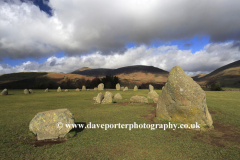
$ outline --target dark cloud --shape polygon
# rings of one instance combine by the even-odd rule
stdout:
[[[24,0],[27,3],[23,3],[19,0],[11,0],[15,3],[3,1],[0,2],[0,58],[7,57],[16,58],[50,56],[57,52],[63,51],[70,56],[79,55],[97,51],[104,55],[119,53],[123,54],[126,50],[125,45],[130,42],[134,42],[139,46],[142,44],[149,45],[155,40],[166,41],[188,39],[197,36],[209,36],[212,43],[226,42],[227,40],[240,41],[240,23],[239,19],[240,11],[239,7],[240,5],[240,0],[224,1],[215,0],[207,1],[180,0],[176,1],[142,0],[143,4],[136,0],[129,1],[97,0],[65,0],[67,1],[53,0],[49,1],[43,0],[33,0],[32,2]],[[214,51],[214,45],[207,50]]]

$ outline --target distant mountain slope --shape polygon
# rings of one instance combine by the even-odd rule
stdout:
[[[202,85],[209,85],[212,83],[217,82],[221,84],[221,86],[226,87],[240,87],[240,60],[235,62],[234,62],[219,68],[210,73],[205,76],[197,78],[195,76],[195,81]]]
[[[198,79],[203,77],[209,74],[210,73],[201,73],[203,74],[198,74],[191,77],[193,80],[198,80]]]
[[[116,69],[106,69],[102,68],[96,69],[84,70],[80,71],[81,69],[71,72],[73,74],[77,74],[91,76],[100,76],[113,75],[111,76],[122,74],[128,74],[136,72],[150,73],[155,74],[161,74],[168,75],[168,72],[164,70],[151,66],[136,65],[134,66],[129,66]]]

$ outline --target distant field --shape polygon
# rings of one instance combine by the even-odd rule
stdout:
[[[133,129],[130,131],[127,129],[108,129],[107,131],[103,129],[85,129],[72,138],[63,143],[52,145],[47,145],[40,147],[35,147],[28,143],[36,141],[36,137],[29,132],[29,123],[34,116],[39,112],[56,109],[67,108],[74,114],[75,122],[103,124],[132,124],[135,122],[138,124],[151,124],[156,106],[151,100],[149,104],[128,104],[130,97],[134,95],[140,95],[147,96],[148,90],[139,90],[135,92],[131,90],[123,92],[124,91],[109,90],[114,94],[118,92],[122,94],[123,100],[118,100],[111,104],[94,104],[93,97],[97,96],[100,91],[83,91],[77,92],[73,90],[57,93],[55,89],[47,93],[42,90],[34,90],[34,94],[24,95],[22,90],[9,90],[9,95],[5,96],[0,96],[0,155],[0,159],[105,159],[167,159],[239,159],[240,155],[240,92],[220,92],[206,91],[207,97],[207,104],[213,119],[214,130],[206,132],[202,131],[178,129],[176,130],[169,129],[165,131],[161,129],[152,130],[148,129]],[[162,90],[156,90],[160,96]]]

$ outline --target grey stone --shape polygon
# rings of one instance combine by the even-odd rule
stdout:
[[[29,94],[29,90],[28,89],[24,89],[24,94]]]
[[[64,137],[72,128],[72,126],[71,125],[68,129],[65,124],[74,124],[74,117],[70,110],[66,109],[56,109],[58,110],[53,110],[42,112],[37,113],[33,119],[31,121],[29,125],[29,130],[33,132],[33,133],[37,135],[37,139],[39,140],[52,139],[56,139],[60,137]]]
[[[150,83],[149,88],[149,92],[153,91],[154,89],[154,88]]]
[[[116,85],[116,90],[120,90],[120,84],[118,82]]]
[[[46,87],[45,92],[49,92],[49,89],[47,88]]]
[[[150,99],[158,98],[160,96],[155,92],[157,91],[151,90],[148,94],[147,98]]]
[[[1,93],[1,95],[8,95],[8,90],[5,88]]]
[[[113,94],[111,92],[107,91],[106,93],[105,91],[104,99],[102,100],[102,104],[112,103]]]
[[[176,122],[184,124],[194,124],[197,122],[202,126],[212,126],[213,122],[206,103],[206,94],[198,84],[191,78],[185,74],[181,67],[177,66],[173,67],[169,74],[167,82],[163,88],[162,93],[158,100],[156,111],[156,117],[170,121]]]
[[[138,88],[135,84],[134,89],[135,92],[136,90],[137,92]]]
[[[86,91],[86,88],[84,84],[82,87],[82,91]]]
[[[100,104],[104,98],[104,96],[101,91],[100,94],[99,92],[96,98],[96,103],[99,103]]]
[[[146,97],[142,96],[141,96],[135,95],[137,96],[133,96],[130,98],[130,102],[137,103],[148,103],[148,99]]]
[[[59,86],[57,90],[57,92],[61,92],[61,87]]]
[[[116,93],[118,94],[115,94],[114,99],[122,99],[122,97],[120,93]]]
[[[98,90],[104,90],[104,84],[102,83],[101,82],[98,86]]]

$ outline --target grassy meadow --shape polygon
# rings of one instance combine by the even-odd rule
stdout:
[[[240,155],[240,91],[206,91],[208,108],[212,116],[214,129],[207,131],[179,129],[174,130],[170,129],[165,130],[161,129],[152,130],[148,129],[111,129],[106,130],[102,129],[85,129],[77,133],[75,137],[67,138],[65,142],[57,144],[40,146],[36,146],[31,143],[37,141],[36,136],[29,131],[29,123],[34,116],[39,112],[56,109],[67,108],[74,114],[75,123],[116,124],[132,124],[135,122],[138,124],[150,124],[155,122],[153,121],[156,104],[149,100],[149,104],[137,103],[134,104],[128,103],[131,96],[136,95],[142,95],[147,97],[148,90],[141,90],[135,91],[131,90],[123,92],[124,91],[109,90],[114,94],[121,93],[123,100],[114,100],[116,103],[108,104],[94,104],[93,97],[97,96],[100,91],[83,91],[77,92],[74,90],[59,93],[55,90],[45,93],[44,90],[33,90],[34,94],[25,95],[22,90],[9,90],[9,95],[5,95],[0,96],[0,159],[70,159],[131,159],[222,159],[239,159]],[[160,95],[162,90],[155,90]]]

